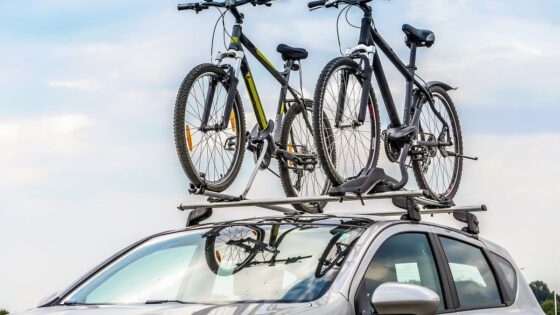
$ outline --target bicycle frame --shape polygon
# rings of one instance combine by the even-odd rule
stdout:
[[[283,72],[278,71],[265,55],[243,34],[242,27],[242,17],[236,8],[229,9],[237,21],[233,28],[230,43],[227,52],[219,54],[216,58],[219,66],[225,58],[234,58],[236,61],[234,66],[229,68],[229,78],[228,95],[225,107],[222,123],[220,126],[208,126],[208,118],[210,114],[215,88],[217,82],[211,82],[207,97],[207,102],[205,105],[205,115],[203,116],[202,127],[212,129],[217,128],[221,130],[227,129],[236,94],[239,81],[238,76],[242,75],[251,101],[252,107],[257,119],[259,131],[265,131],[269,126],[269,122],[264,111],[256,85],[252,75],[248,61],[244,53],[244,48],[251,53],[276,80],[280,83],[281,87],[280,95],[278,103],[276,121],[275,126],[281,125],[283,115],[286,111],[286,98],[288,91],[293,97],[295,102],[303,106],[303,102],[298,95],[296,90],[289,85],[289,79],[294,61],[287,61]],[[276,139],[279,135],[280,128],[276,128],[275,134]]]
[[[371,61],[371,70],[366,67],[366,76],[367,83],[371,84],[371,75],[367,73],[369,70],[374,73],[392,126],[396,127],[412,125],[417,122],[416,117],[410,121],[411,106],[418,103],[420,96],[425,96],[427,100],[433,107],[433,100],[430,93],[424,85],[415,78],[416,62],[416,47],[413,43],[411,47],[410,61],[408,66],[400,59],[372,25],[373,19],[370,12],[366,12],[362,20],[359,43],[356,49],[367,47],[377,47],[383,53],[406,80],[406,88],[404,116],[404,120],[401,122],[379,57],[378,51],[374,49],[373,57]],[[362,105],[359,120],[364,121],[366,107]],[[363,93],[369,95],[369,90],[364,88]],[[414,88],[416,88],[421,94],[415,93]],[[444,123],[444,119],[440,118]]]
[[[406,160],[412,147],[417,144],[414,140],[420,131],[419,124],[421,109],[425,99],[443,126],[442,130],[436,141],[423,141],[422,145],[426,146],[439,147],[445,134],[450,137],[449,128],[447,122],[435,108],[434,101],[428,89],[428,85],[420,82],[415,78],[416,62],[416,54],[417,46],[413,43],[409,44],[411,51],[409,65],[405,65],[372,25],[373,20],[371,7],[364,4],[359,6],[364,13],[361,23],[359,42],[357,46],[349,50],[347,56],[353,59],[360,59],[363,63],[363,87],[371,87],[372,79],[372,74],[375,75],[390,121],[390,127],[387,131],[387,138],[402,148],[398,161],[402,178],[399,182],[391,185],[392,190],[402,189],[408,181],[408,173],[406,167]],[[406,80],[406,89],[403,122],[399,116],[379,56],[377,48],[383,53]],[[363,88],[357,122],[362,125],[365,120],[370,98],[370,88]],[[344,111],[345,93],[346,88],[343,84],[337,106],[336,124],[338,124]],[[362,171],[363,175],[377,177],[374,171],[373,159],[370,158]],[[372,187],[366,187],[368,191]],[[371,180],[374,185],[375,180]]]

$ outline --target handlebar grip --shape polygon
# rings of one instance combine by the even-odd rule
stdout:
[[[322,6],[326,4],[327,0],[315,0],[317,1],[312,1],[308,3],[308,8],[311,9],[315,8],[316,7]]]
[[[190,4],[178,4],[177,8],[179,11],[186,10],[190,10],[195,9],[196,5],[197,4],[188,3]]]

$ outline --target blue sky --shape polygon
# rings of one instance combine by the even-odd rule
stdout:
[[[31,307],[44,296],[63,287],[110,254],[145,235],[182,226],[185,217],[174,209],[179,202],[188,200],[186,179],[176,159],[172,135],[172,113],[176,91],[187,71],[198,63],[210,61],[210,34],[218,12],[177,12],[175,1],[44,0],[38,1],[0,1],[0,202],[0,280],[0,307],[18,310]],[[400,26],[405,23],[435,31],[436,45],[420,51],[418,58],[420,73],[424,78],[442,80],[460,88],[453,95],[463,124],[466,153],[481,156],[481,162],[467,164],[458,202],[467,203],[488,202],[491,212],[482,217],[483,234],[508,248],[529,279],[543,279],[560,290],[557,267],[560,263],[560,241],[553,222],[560,220],[555,198],[560,192],[556,157],[560,154],[559,92],[560,54],[560,3],[556,1],[395,0],[373,2],[376,26],[402,58],[408,58]],[[304,0],[281,0],[271,8],[246,7],[245,32],[277,66],[282,62],[275,49],[279,42],[308,48],[311,57],[303,63],[305,93],[310,96],[321,67],[338,54],[335,28],[336,10],[307,11]],[[255,64],[254,71],[268,114],[273,112],[278,86]],[[262,172],[252,196],[282,196],[280,183]],[[396,100],[400,100],[404,86],[398,74],[384,63]],[[357,30],[341,24],[343,49],[356,44]],[[253,210],[239,209],[218,213],[217,218],[261,214]],[[529,245],[549,240],[548,249]],[[359,23],[359,13],[351,10],[350,20]],[[241,190],[243,176],[232,190]],[[245,175],[252,165],[244,166]]]

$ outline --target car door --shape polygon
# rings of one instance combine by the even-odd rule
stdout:
[[[418,224],[414,224],[404,221],[388,227],[378,234],[372,242],[360,265],[352,282],[349,298],[356,315],[374,314],[374,309],[370,302],[373,291],[383,283],[392,282],[415,284],[428,288],[439,295],[440,299],[439,313],[453,314],[453,302],[449,289],[447,275],[443,271],[443,262],[436,254],[435,239],[429,226]]]
[[[460,315],[483,314],[481,315],[515,314],[521,313],[519,308],[512,306],[511,290],[507,288],[508,284],[494,257],[486,248],[483,243],[474,238],[458,232],[437,227],[433,227],[437,252],[444,262],[444,270],[448,275],[450,290],[456,314]]]

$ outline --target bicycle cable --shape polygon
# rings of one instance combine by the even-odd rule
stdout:
[[[213,61],[213,57],[214,45],[215,38],[217,27],[221,19],[223,22],[225,14],[230,10],[228,9],[224,11],[223,11],[216,7],[215,7],[220,13],[220,14],[214,26],[212,36],[211,46],[210,50],[210,54],[211,62]],[[224,47],[225,45],[225,33],[224,35]],[[225,25],[224,27],[224,32],[225,30]]]
[[[348,17],[348,13],[350,10],[349,8],[347,11],[346,9],[345,17],[347,24],[354,28],[358,29],[362,28],[360,27],[355,25],[350,22]],[[353,4],[352,6],[354,6]]]
[[[338,15],[336,24],[337,38],[339,47],[339,51],[341,55],[344,55],[344,53],[342,52],[340,36],[340,32],[339,30],[340,26],[339,21],[342,14],[352,6],[353,5],[348,5],[342,9]]]
[[[416,73],[414,73],[415,78],[416,77],[423,82],[425,86],[427,86],[427,82],[421,77]]]

